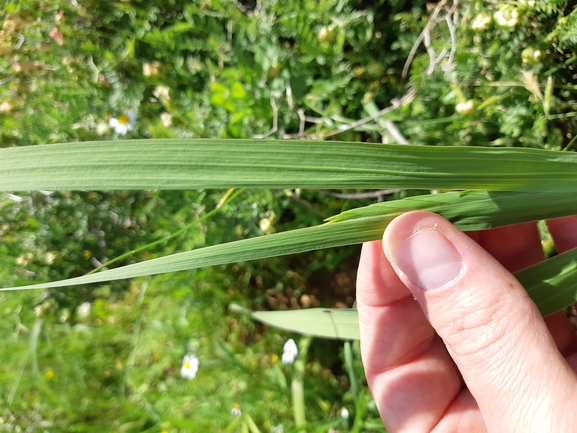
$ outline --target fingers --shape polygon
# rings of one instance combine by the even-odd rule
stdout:
[[[515,272],[540,262],[544,259],[544,254],[542,249],[540,236],[536,223],[526,223],[467,233],[471,237],[510,272]]]
[[[525,223],[493,229],[466,233],[478,242],[486,251],[494,257],[510,272],[515,272],[540,262],[544,259],[540,236],[536,223]],[[564,355],[574,352],[577,348],[577,338],[574,330],[563,311],[561,311],[544,318],[546,325],[554,340],[559,351]],[[552,224],[554,237],[563,239],[568,236],[573,235],[576,247],[577,245],[577,237],[573,234],[577,232],[577,218],[570,218],[569,221],[557,220]],[[573,224],[573,231],[566,224]]]
[[[560,253],[564,252],[570,249],[577,247],[577,216],[571,216],[569,217],[560,218],[547,221],[547,225],[552,236],[557,250]]]
[[[567,319],[564,312],[559,312],[545,318],[545,320],[551,332],[554,337],[559,349],[564,356],[568,356],[577,352],[577,337],[572,325]],[[571,216],[547,221],[547,226],[555,244],[556,250],[561,253],[573,248],[577,247],[577,216]],[[567,361],[572,365],[574,370],[577,368],[577,356],[574,355]]]
[[[388,431],[427,432],[432,430],[460,390],[462,385],[459,375],[442,342],[436,335],[419,306],[406,286],[402,283],[384,255],[381,241],[363,244],[357,281],[357,306],[359,313],[362,355],[366,377]]]
[[[361,346],[366,375],[381,413],[390,431],[430,431],[434,426],[441,431],[484,431],[484,425],[475,401],[467,390],[461,390],[461,378],[439,339],[434,339],[435,333],[408,289],[399,279],[384,255],[381,242],[364,244],[360,262],[357,285],[359,314],[361,326]],[[526,267],[543,258],[536,224],[522,224],[515,226],[477,232],[469,232],[483,247],[499,254],[499,258],[505,266],[514,270]]]
[[[524,223],[487,230],[466,233],[471,237],[489,253],[494,257],[510,272],[515,272],[540,262],[544,259],[540,236],[536,223]],[[563,311],[561,311],[544,318],[545,322],[560,352],[565,355],[577,350],[577,337],[573,328]],[[556,239],[572,236],[577,247],[577,218],[571,217],[567,219],[554,220],[552,234]],[[573,224],[572,231],[568,224]]]
[[[535,421],[549,431],[569,431],[570,426],[557,425],[567,413],[574,413],[570,406],[577,404],[577,381],[574,374],[560,354],[537,309],[516,279],[485,250],[441,217],[425,212],[411,212],[395,219],[386,230],[383,242],[385,254],[403,283],[408,287],[419,303],[426,317],[443,341],[483,414],[489,431],[534,431]]]
[[[414,352],[418,351],[420,346],[429,344],[434,335],[434,331],[427,321],[419,306],[414,300],[411,293],[399,279],[384,256],[381,242],[373,242],[363,245],[357,281],[357,300],[358,308],[362,310],[361,319],[361,329],[365,343],[362,347],[364,359],[370,359],[371,363],[366,367],[369,377],[373,371],[381,372],[402,363],[412,357]]]

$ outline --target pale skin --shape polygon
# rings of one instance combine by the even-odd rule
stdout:
[[[357,300],[360,323],[361,349],[367,380],[384,423],[390,433],[468,432],[577,432],[577,335],[563,312],[542,318],[535,305],[511,273],[542,261],[544,257],[536,224],[528,223],[480,232],[463,233],[439,215],[418,211],[399,216],[389,225],[381,241],[364,244],[362,251],[357,282]],[[559,253],[577,246],[577,216],[548,221],[548,226]]]

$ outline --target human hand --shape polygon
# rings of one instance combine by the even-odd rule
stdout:
[[[388,227],[382,240],[363,245],[357,280],[357,303],[360,322],[361,350],[366,376],[381,415],[389,432],[577,432],[577,337],[564,312],[559,312],[543,319],[533,302],[511,273],[541,261],[544,257],[536,224],[530,223],[465,234],[441,217],[432,213],[417,211],[399,216]],[[577,246],[577,216],[548,221],[549,228],[559,252]]]

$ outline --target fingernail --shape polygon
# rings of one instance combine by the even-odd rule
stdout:
[[[443,286],[455,279],[460,273],[462,266],[461,256],[455,248],[440,231],[432,229],[427,229],[418,232],[401,242],[393,249],[391,258],[394,265],[399,269],[416,285],[425,290],[432,290]]]

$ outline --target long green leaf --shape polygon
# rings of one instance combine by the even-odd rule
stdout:
[[[418,196],[371,206],[345,213],[323,225],[212,246],[159,258],[93,274],[56,282],[9,288],[0,290],[18,290],[62,287],[130,278],[258,259],[308,251],[331,247],[349,245],[380,239],[388,223],[397,216],[410,210],[427,210],[440,214],[464,230],[484,229],[522,222],[577,214],[577,202],[569,194],[549,193],[529,193],[468,191]]]
[[[526,289],[544,317],[562,309],[577,301],[577,248],[558,255],[543,262],[518,272],[514,274],[518,280]]]
[[[348,340],[359,340],[359,335],[358,315],[356,309],[332,309],[316,308],[296,310],[278,311],[255,311],[249,310],[236,306],[231,306],[231,310],[248,314],[254,319],[276,328],[317,337],[326,338]]]
[[[496,191],[542,191],[577,192],[577,154],[530,149],[506,148],[402,146],[364,143],[298,141],[227,140],[211,139],[152,139],[72,143],[0,149],[0,191],[51,190],[184,189],[245,187],[254,188],[368,188],[473,189]]]
[[[577,248],[570,251],[516,273],[516,277],[526,289],[544,317],[551,314],[577,301]],[[327,309],[317,308],[287,311],[276,311],[258,312],[236,308],[231,309],[248,313],[255,319],[271,326],[281,329],[317,337],[346,340],[351,339],[359,339],[359,321],[356,309]]]

